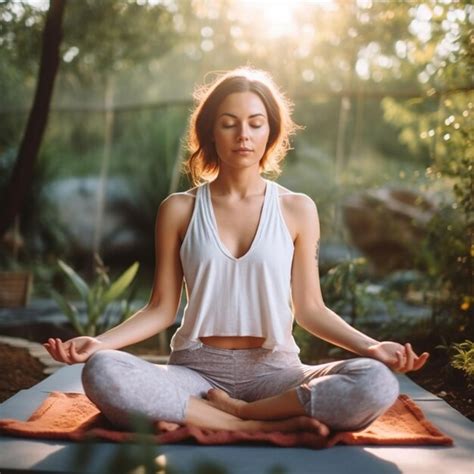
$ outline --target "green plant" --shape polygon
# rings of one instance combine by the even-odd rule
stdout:
[[[390,293],[382,289],[375,291],[369,279],[368,268],[367,262],[365,258],[355,258],[339,264],[330,269],[321,279],[321,285],[325,300],[330,307],[337,313],[347,315],[350,320],[350,324],[360,323],[364,323],[363,319],[373,311],[378,309],[377,306],[383,305],[389,314],[393,314],[394,311]]]
[[[449,339],[458,340],[472,331],[472,324],[474,307],[472,303],[472,253],[470,241],[472,237],[469,224],[458,211],[451,206],[445,206],[439,210],[427,226],[427,235],[420,247],[416,261],[417,267],[425,273],[425,286],[423,290],[425,302],[431,306],[432,315],[431,324],[431,331],[435,333],[444,334],[450,333]]]
[[[474,388],[474,342],[467,339],[464,342],[454,343],[451,346],[452,350],[456,352],[451,356],[450,364],[456,369],[459,369],[465,372],[468,384],[470,388]]]
[[[363,258],[356,258],[341,263],[330,269],[326,275],[321,280],[321,284],[325,299],[331,306],[335,312],[341,312],[348,311],[350,316],[351,324],[353,324],[357,318],[367,313],[367,308],[365,300],[365,291],[366,283],[362,283],[361,280],[366,269],[366,260]]]
[[[78,309],[54,288],[50,289],[51,294],[61,309],[68,318],[76,331],[81,335],[94,336],[103,332],[112,326],[117,324],[117,321],[111,321],[111,313],[112,305],[131,284],[139,268],[138,262],[134,263],[113,282],[111,282],[106,268],[97,253],[95,257],[95,269],[97,277],[90,287],[73,269],[59,258],[58,265],[71,282],[79,294],[86,306],[86,323],[81,322]],[[116,315],[121,323],[132,314],[129,298],[119,301],[115,307]]]
[[[431,162],[425,173],[428,180],[428,188],[434,191],[451,190],[437,214],[427,226],[427,237],[418,254],[417,267],[426,273],[426,301],[432,308],[431,334],[442,334],[452,340],[459,340],[472,332],[474,309],[472,302],[472,268],[474,225],[473,161],[474,157],[472,115],[474,93],[471,87],[464,87],[471,83],[470,25],[462,20],[456,25],[457,33],[452,39],[453,45],[449,60],[439,60],[440,49],[434,48],[435,53],[428,56],[420,55],[415,62],[420,61],[425,69],[420,76],[424,76],[421,86],[425,92],[424,96],[401,100],[386,96],[382,101],[385,119],[399,130],[399,139],[414,154],[428,153]],[[443,31],[446,20],[453,14],[449,8],[432,24],[433,30],[429,42],[446,41],[442,37],[450,32]],[[433,74],[425,74],[431,67],[429,60],[440,67],[433,67]],[[463,1],[456,7],[465,8],[469,3]]]

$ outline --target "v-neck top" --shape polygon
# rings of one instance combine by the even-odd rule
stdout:
[[[181,324],[171,339],[170,348],[175,351],[202,347],[199,337],[218,336],[245,336],[266,337],[262,347],[276,351],[300,352],[292,334],[294,319],[291,300],[291,270],[294,251],[294,244],[281,212],[277,183],[266,179],[266,189],[257,229],[251,244],[246,253],[238,258],[232,255],[220,238],[213,208],[209,183],[205,183],[197,188],[193,213],[180,249],[180,255],[186,289],[187,301]]]

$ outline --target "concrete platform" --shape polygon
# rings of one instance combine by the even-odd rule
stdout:
[[[473,423],[438,397],[428,392],[405,376],[398,375],[402,393],[406,393],[417,402],[427,417],[445,434],[455,439],[453,447],[426,446],[401,447],[373,446],[338,446],[323,450],[313,450],[306,448],[283,448],[266,445],[203,446],[188,444],[167,445],[152,447],[155,454],[177,473],[193,473],[200,462],[215,462],[225,467],[228,474],[264,474],[272,472],[295,474],[321,473],[342,474],[362,473],[367,474],[474,474],[474,434]],[[131,446],[106,442],[94,443],[88,470],[78,469],[75,459],[80,456],[78,443],[62,441],[32,440],[2,436],[0,440],[0,474],[11,472],[95,472],[103,474],[110,471],[110,461]],[[82,363],[62,368],[32,388],[20,392],[0,405],[0,418],[13,418],[26,420],[40,403],[46,398],[48,393],[54,390],[83,393],[80,377]],[[272,471],[277,466],[281,469]]]

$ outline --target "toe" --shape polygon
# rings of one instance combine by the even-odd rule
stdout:
[[[211,388],[207,393],[208,398],[211,399],[217,400],[218,399],[226,398],[228,397],[226,393],[222,390],[217,388]]]

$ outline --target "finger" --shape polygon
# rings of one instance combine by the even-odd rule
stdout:
[[[410,343],[406,343],[405,346],[406,361],[405,368],[406,371],[410,371],[413,370],[414,361],[417,359],[417,355],[414,352]]]
[[[70,352],[72,360],[75,362],[81,363],[85,361],[89,356],[90,355],[86,352],[78,353],[74,344],[71,344],[70,348]]]
[[[413,370],[418,370],[425,365],[430,355],[429,353],[425,352],[418,358],[419,359],[415,362]]]
[[[51,338],[47,340],[50,346],[49,349],[49,351],[52,357],[56,360],[61,362],[59,352],[58,354],[57,348],[57,344],[55,340]]]
[[[61,341],[58,339],[55,341],[57,342],[57,347],[58,353],[62,361],[68,363],[66,364],[71,364],[70,358],[66,351],[64,347],[64,343],[58,343],[57,341]]]
[[[403,368],[404,364],[404,356],[401,350],[396,352],[397,357],[396,370],[400,371],[401,372]]]
[[[50,344],[48,343],[43,343],[43,348],[44,346],[50,356],[53,358],[54,358],[54,353],[52,348]]]

